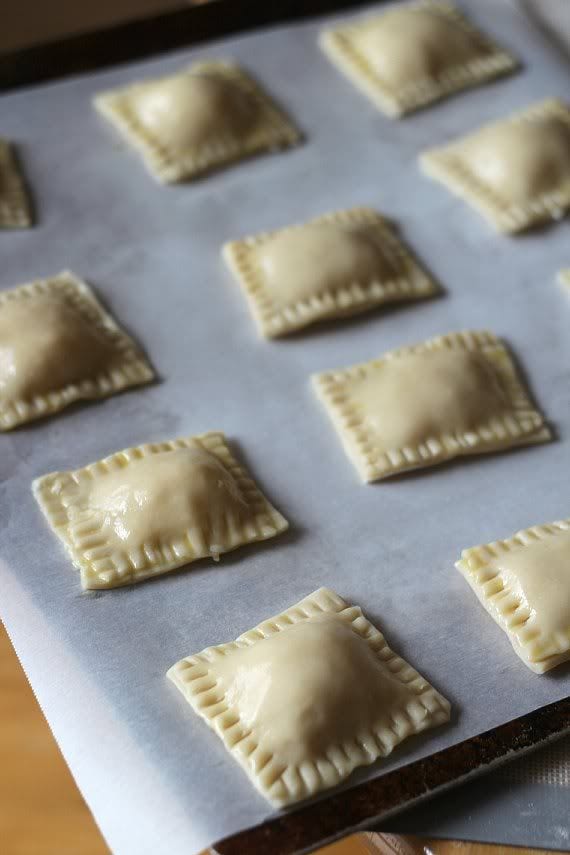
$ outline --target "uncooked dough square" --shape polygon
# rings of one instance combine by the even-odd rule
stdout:
[[[391,650],[381,632],[365,618],[359,606],[350,606],[334,592],[322,587],[290,608],[241,635],[235,641],[208,648],[175,664],[167,673],[197,714],[215,731],[235,760],[241,765],[258,791],[277,808],[292,804],[341,783],[359,766],[367,765],[390,754],[397,745],[410,736],[449,721],[450,705],[418,672]]]
[[[529,668],[537,673],[543,673],[570,659],[570,519],[544,525],[537,525],[519,532],[507,539],[464,550],[456,566],[469,584],[486,610],[507,635],[516,653]]]
[[[482,84],[516,69],[519,62],[466,19],[453,4],[444,0],[420,0],[416,2],[394,5],[380,15],[358,19],[321,34],[320,45],[334,64],[385,113],[393,117],[399,117],[459,91]]]
[[[570,108],[559,99],[548,99],[513,115],[505,120],[486,125],[475,132],[449,144],[423,153],[420,160],[424,172],[441,183],[476,209],[500,232],[515,233],[543,223],[561,219],[570,208]]]
[[[371,208],[358,207],[321,216],[304,223],[230,242],[223,247],[224,259],[244,290],[260,332],[267,337],[281,336],[322,320],[339,318],[363,312],[386,303],[418,300],[438,293],[439,288],[430,276],[418,263],[384,218]]]
[[[246,544],[271,538],[288,528],[288,523],[268,501],[231,452],[223,433],[211,432],[201,435],[129,448],[77,470],[51,473],[33,481],[33,492],[53,531],[62,541],[74,564],[80,570],[83,589],[110,588],[133,583],[167,572],[205,557],[217,560],[221,554]]]
[[[0,138],[0,228],[26,228],[32,225],[31,207],[22,174],[13,152],[12,147],[7,140]]]
[[[77,401],[107,397],[130,387],[150,382],[154,377],[153,369],[131,337],[126,334],[100,304],[89,287],[69,271],[47,279],[35,281],[0,293],[0,430],[9,430],[26,422],[54,414]]]
[[[426,467],[464,455],[503,450],[522,445],[548,441],[552,437],[542,415],[533,405],[507,349],[493,333],[465,331],[437,337],[417,345],[399,348],[371,361],[342,370],[325,372],[314,377],[315,391],[327,409],[347,454],[366,483],[408,470]]]
[[[94,102],[96,107],[140,153],[152,174],[163,183],[178,182],[196,177],[214,169],[257,153],[288,147],[300,141],[300,133],[258,84],[238,66],[228,62],[210,61],[196,63],[176,75],[143,81],[97,96]]]

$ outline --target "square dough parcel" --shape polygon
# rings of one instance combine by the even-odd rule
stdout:
[[[370,482],[410,470],[434,465],[459,456],[504,450],[521,445],[545,442],[552,437],[541,413],[533,406],[508,350],[495,335],[487,331],[465,331],[436,337],[423,343],[391,351],[377,359],[342,370],[320,373],[313,378],[316,393],[326,407],[348,456],[365,482]]]
[[[383,217],[371,208],[357,207],[324,215],[301,224],[227,243],[223,249],[223,257],[243,289],[260,332],[268,338],[284,335],[321,320],[339,318],[363,312],[386,303],[417,300],[437,294],[440,289],[427,272],[423,270]]]
[[[26,228],[32,225],[31,207],[21,170],[16,160],[12,147],[8,141],[0,138],[0,228]]]
[[[179,661],[167,673],[197,714],[215,731],[235,760],[240,764],[257,790],[278,808],[303,800],[344,781],[357,768],[389,755],[398,744],[410,736],[449,721],[450,705],[418,672],[391,650],[381,632],[365,618],[359,606],[350,606],[333,591],[322,587],[285,611],[251,629],[232,642],[211,647]]]
[[[501,121],[486,125],[474,132],[447,145],[424,152],[419,159],[424,172],[438,181],[481,213],[499,232],[517,233],[539,224],[561,219],[570,208],[570,108],[558,99],[547,99]]]
[[[77,401],[107,397],[130,387],[150,382],[154,379],[153,369],[131,337],[126,334],[100,304],[90,288],[72,273],[63,272],[50,278],[36,281],[0,293],[0,430],[9,430],[24,423],[53,414]]]
[[[442,0],[420,0],[404,4],[397,4],[377,16],[358,19],[322,33],[320,39],[321,46],[332,62],[385,113],[392,117],[400,117],[459,91],[482,84],[516,69],[519,62],[466,19],[453,3]]]
[[[232,63],[220,61],[198,62],[175,75],[138,82],[123,88],[98,95],[94,102],[96,109],[112,123],[131,145],[139,151],[147,167],[158,180],[164,183],[181,182],[258,153],[292,146],[300,141],[300,133],[266,93],[244,70]]]
[[[83,589],[110,588],[133,583],[170,571],[205,557],[218,560],[220,555],[243,545],[271,538],[288,528],[288,522],[268,501],[230,451],[223,432],[210,433],[129,448],[77,470],[51,473],[33,481],[33,492],[54,533],[59,537],[81,575]]]
[[[456,565],[486,610],[506,634],[517,654],[530,669],[537,673],[543,673],[570,659],[570,518],[549,524],[539,525],[520,531],[508,539],[494,542],[464,550]]]

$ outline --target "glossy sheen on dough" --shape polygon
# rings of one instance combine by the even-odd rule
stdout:
[[[49,279],[42,280],[0,293],[0,429],[7,430],[28,421],[52,414],[78,400],[105,397],[132,386],[148,382],[154,378],[153,370],[135,344],[103,309],[87,285],[67,271]]]
[[[389,116],[401,116],[460,90],[480,84],[517,68],[517,61],[465,19],[453,4],[444,0],[421,0],[394,7],[376,17],[360,19],[321,34],[321,45],[332,61]]]
[[[267,337],[280,336],[322,320],[352,315],[389,302],[420,299],[438,293],[438,286],[420,266],[384,219],[371,208],[354,208],[325,215],[303,224],[228,243],[223,250],[225,260],[243,288],[261,333]]]
[[[0,138],[0,228],[26,228],[32,225],[31,207],[24,181],[10,145],[8,141]]]
[[[323,373],[314,378],[316,392],[327,408],[348,455],[365,481],[373,481],[410,469],[425,467],[462,455],[507,449],[517,445],[543,442],[550,439],[550,432],[541,414],[533,407],[506,348],[493,334],[486,332],[465,332],[438,337],[421,344],[390,352],[378,359],[340,371]]]
[[[487,611],[507,634],[515,651],[530,669],[540,674],[570,659],[570,519],[546,525],[540,525],[519,532],[509,539],[465,550],[456,566],[468,582]]]
[[[221,554],[245,544],[269,538],[288,528],[287,522],[270,504],[231,453],[222,433],[212,432],[204,435],[130,448],[76,471],[51,473],[33,482],[34,493],[52,528],[64,543],[75,565],[80,570],[83,588],[108,588],[140,581],[148,577],[164,573],[204,557],[218,559]]]
[[[99,95],[95,100],[95,105],[141,153],[151,172],[162,182],[182,181],[258,152],[289,146],[299,141],[299,133],[261,88],[239,67],[225,62],[203,62],[194,65],[176,75],[138,83],[115,91]]]
[[[561,218],[570,207],[570,109],[560,101],[551,98],[503,121],[486,126],[472,134],[443,147],[426,152],[421,156],[421,164],[425,172],[441,182],[476,208],[499,230],[505,232],[517,232],[539,223]]]
[[[294,803],[344,781],[357,766],[367,765],[389,754],[404,738],[449,720],[449,703],[412,668],[389,648],[382,634],[363,615],[360,607],[351,607],[335,593],[322,587],[288,610],[264,622],[232,642],[211,647],[174,665],[167,673],[197,713],[216,731],[234,758],[241,764],[260,793],[278,807]]]

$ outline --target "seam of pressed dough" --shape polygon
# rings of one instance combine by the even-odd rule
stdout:
[[[223,433],[209,432],[205,434],[158,443],[149,443],[120,451],[75,471],[50,473],[33,482],[33,492],[53,530],[63,542],[74,564],[81,572],[83,586],[87,588],[113,587],[139,581],[153,575],[158,575],[204,557],[214,557],[245,544],[270,538],[288,528],[288,522],[268,501],[244,468],[238,462],[230,451]],[[116,552],[92,525],[99,518],[93,513],[77,514],[73,499],[74,488],[88,479],[93,479],[127,468],[129,464],[148,456],[185,448],[194,448],[196,444],[215,456],[233,477],[243,498],[251,509],[251,516],[239,526],[236,536],[216,545],[217,549],[197,550],[183,531],[173,543],[142,543],[136,553]]]
[[[322,48],[333,63],[362,91],[390,116],[399,117],[462,90],[491,80],[518,68],[519,62],[482,31],[471,23],[453,4],[436,0],[419,0],[402,7],[413,13],[417,10],[428,9],[455,23],[464,30],[475,36],[480,44],[491,51],[487,56],[450,66],[437,78],[427,77],[415,80],[404,87],[394,88],[383,80],[354,41],[362,31],[369,30],[382,20],[383,14],[322,32],[319,40]]]
[[[306,222],[230,242],[224,245],[222,253],[227,265],[238,281],[247,298],[260,332],[267,337],[276,337],[301,328],[316,321],[350,315],[390,302],[419,299],[439,293],[439,287],[415,259],[411,252],[390,227],[386,220],[371,208],[359,207],[332,212],[312,219]],[[257,250],[276,236],[309,226],[328,223],[339,224],[370,225],[380,237],[380,246],[384,243],[402,271],[402,275],[388,280],[374,279],[368,283],[348,282],[344,288],[326,289],[306,300],[293,301],[283,308],[279,307],[265,283],[263,274],[256,262]]]
[[[561,100],[553,98],[533,105],[505,119],[486,124],[470,134],[442,147],[429,150],[420,155],[420,164],[425,174],[439,181],[450,190],[469,203],[500,231],[513,233],[538,223],[561,218],[570,207],[570,174],[556,191],[542,194],[525,205],[512,205],[475,176],[470,167],[468,157],[462,156],[462,149],[482,132],[511,124],[523,126],[527,122],[533,122],[541,118],[558,117],[570,126],[570,110]]]
[[[502,580],[500,571],[488,567],[493,561],[512,551],[516,551],[570,531],[570,518],[548,524],[534,526],[521,531],[506,540],[497,541],[463,550],[460,559],[455,565],[475,592],[483,606],[505,632],[517,653],[530,668],[538,673],[543,673],[570,658],[570,621],[564,644],[560,644],[563,636],[556,637],[552,634],[545,634],[539,628],[529,629],[527,623],[532,613],[510,585]],[[544,650],[557,648],[557,652],[544,655]]]
[[[227,749],[246,772],[259,792],[278,807],[298,801],[341,782],[358,766],[370,764],[382,756],[386,756],[406,737],[449,720],[449,703],[413,668],[389,647],[383,635],[363,614],[358,606],[351,607],[332,590],[321,588],[298,603],[241,635],[235,641],[207,648],[196,655],[184,658],[169,669],[167,676],[173,681],[193,708],[219,736]],[[412,696],[405,705],[396,704],[382,716],[374,730],[361,731],[343,744],[331,744],[325,755],[297,766],[287,766],[263,747],[263,739],[240,721],[237,711],[215,692],[216,682],[209,668],[210,663],[215,666],[216,660],[272,636],[291,625],[322,614],[332,614],[347,622],[358,636],[367,643],[387,672],[408,688]]]
[[[539,411],[534,407],[521,381],[510,353],[495,335],[487,331],[463,331],[433,338],[423,343],[394,350],[377,359],[342,370],[325,372],[314,376],[313,381],[317,395],[325,405],[347,453],[359,472],[363,480],[368,482],[406,471],[439,463],[461,455],[485,452],[487,445],[490,451],[505,449],[518,445],[546,442],[551,438],[551,433]],[[472,431],[428,437],[417,446],[406,446],[384,452],[376,450],[374,431],[367,431],[350,397],[350,387],[352,379],[360,379],[386,361],[409,355],[427,353],[436,350],[455,350],[476,351],[486,357],[496,371],[509,398],[511,410],[508,415],[494,419]]]
[[[12,148],[9,142],[0,138],[0,227],[7,228],[24,228],[32,226],[32,220],[29,200],[20,168],[16,162]]]
[[[72,403],[81,400],[103,398],[130,387],[147,383],[154,379],[154,372],[132,338],[126,334],[99,302],[90,288],[71,272],[66,271],[44,280],[37,280],[0,293],[0,313],[3,305],[16,300],[33,300],[35,296],[58,295],[84,317],[92,326],[97,328],[116,348],[118,354],[122,352],[123,358],[121,362],[93,377],[85,377],[80,381],[36,396],[30,400],[19,399],[6,402],[0,405],[0,430],[9,430],[19,425],[60,411]]]
[[[118,129],[129,143],[138,150],[151,173],[164,183],[175,182],[201,174],[222,165],[228,164],[262,151],[291,146],[300,141],[301,135],[285,114],[259,84],[237,65],[228,62],[213,61],[196,63],[178,74],[151,79],[116,90],[99,94],[94,100],[95,108]],[[206,72],[221,77],[235,84],[257,103],[259,114],[256,126],[244,139],[230,135],[213,139],[207,145],[190,147],[185,153],[169,151],[167,144],[151,133],[137,121],[136,112],[131,109],[131,96],[152,85],[186,74],[194,75]]]

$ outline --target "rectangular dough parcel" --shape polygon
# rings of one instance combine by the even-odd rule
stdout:
[[[389,755],[405,738],[449,721],[450,705],[418,672],[391,650],[381,632],[365,618],[359,606],[350,606],[331,590],[322,587],[293,606],[241,635],[235,641],[210,647],[175,664],[167,673],[193,708],[219,736],[232,756],[242,767],[257,790],[275,806],[282,807],[310,797],[345,780],[354,769]]]
[[[504,120],[489,124],[471,134],[442,147],[425,152],[420,157],[421,166],[427,175],[437,180],[476,209],[500,232],[516,233],[537,225],[561,219],[570,208],[570,108],[559,99],[549,99],[532,106]]]
[[[109,588],[141,581],[206,557],[218,560],[221,554],[246,544],[271,538],[287,528],[289,524],[268,501],[245,470],[234,457],[222,432],[211,432],[206,434],[129,448],[75,471],[51,473],[36,480],[33,485],[34,494],[54,533],[61,539],[75,566],[80,570],[82,586],[86,589]]]
[[[0,292],[0,347],[2,351],[0,362],[0,430],[9,430],[24,423],[53,414],[80,400],[104,398],[131,387],[147,383],[154,379],[154,371],[144,355],[130,336],[126,334],[99,302],[90,288],[71,272],[63,272],[58,275]]]
[[[570,659],[570,519],[531,527],[506,539],[464,550],[456,565],[486,610],[506,634],[516,653],[529,668],[538,673],[543,673]]]
[[[0,228],[26,228],[32,226],[32,218],[30,202],[20,167],[16,160],[13,149],[8,141],[0,138]]]
[[[419,300],[433,295],[440,290],[431,277],[418,263],[385,219],[372,209],[360,207],[327,214],[305,223],[227,243],[222,250],[225,260],[243,288],[260,331],[265,337],[275,337],[292,332],[321,320],[340,318],[363,312],[387,303]]]
[[[369,482],[410,470],[429,466],[460,456],[508,449],[520,445],[549,441],[551,435],[542,415],[533,405],[519,376],[512,358],[504,344],[492,333],[466,331],[436,337],[421,344],[397,349],[369,362],[343,370],[326,372],[315,376],[314,383],[317,394],[326,407],[346,451],[364,481]]]
[[[399,117],[460,91],[482,84],[515,70],[519,64],[514,58],[464,17],[453,3],[442,0],[421,0],[394,5],[377,16],[360,18],[334,29],[323,31],[320,40],[322,48],[336,66],[388,116]]]
[[[100,94],[95,99],[95,106],[140,153],[152,174],[163,183],[184,181],[254,154],[291,146],[300,141],[300,133],[257,82],[235,64],[221,61],[197,62],[175,75],[138,82],[117,90]]]

